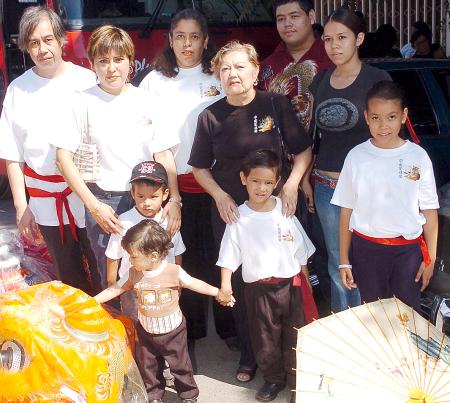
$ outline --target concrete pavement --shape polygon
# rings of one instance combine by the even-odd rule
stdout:
[[[200,390],[199,403],[239,403],[256,402],[254,395],[257,390],[263,383],[261,375],[258,371],[255,378],[252,382],[244,384],[238,382],[235,378],[235,372],[238,365],[239,353],[233,352],[229,350],[224,342],[219,338],[215,332],[212,316],[212,311],[210,308],[208,336],[196,342],[195,351],[198,369],[195,378],[198,384]],[[0,200],[0,229],[5,229],[17,231],[15,220],[15,211],[11,200]],[[164,399],[165,403],[174,403],[179,401],[174,390],[167,389]],[[290,393],[287,388],[272,402],[279,403],[289,402],[290,397]]]

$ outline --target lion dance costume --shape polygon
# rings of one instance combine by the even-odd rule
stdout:
[[[146,402],[146,394],[142,381],[127,344],[125,329],[119,321],[114,319],[92,298],[83,292],[57,281],[53,281],[0,294],[0,386],[0,403],[13,402],[93,402],[133,402],[137,403]]]

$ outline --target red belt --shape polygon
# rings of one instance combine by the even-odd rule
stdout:
[[[338,180],[330,177],[325,177],[323,176],[315,170],[314,170],[311,175],[311,181],[312,183],[317,182],[329,187],[332,189],[335,189],[337,184]]]
[[[194,176],[192,172],[187,174],[180,174],[177,176],[178,184],[179,191],[187,193],[205,193],[205,190],[199,185]]]
[[[423,235],[421,235],[417,238],[413,239],[405,239],[404,237],[388,238],[376,238],[372,237],[362,234],[355,230],[353,230],[353,233],[358,236],[369,241],[379,244],[394,246],[396,245],[419,244],[422,252],[423,260],[426,266],[431,265],[431,260],[427,246]]]
[[[51,192],[36,188],[27,187],[30,197],[45,198],[55,198],[57,216],[58,218],[60,234],[62,240],[64,243],[64,238],[63,205],[68,217],[70,229],[74,239],[78,241],[75,222],[73,215],[71,211],[67,196],[71,194],[72,190],[68,187],[62,192]],[[24,175],[28,177],[51,183],[61,183],[65,182],[64,176],[58,175],[49,175],[45,176],[37,173],[28,166],[26,165],[24,169]]]
[[[274,285],[279,284],[283,282],[288,282],[286,281],[292,279],[290,278],[286,278],[268,277],[270,278],[266,278],[258,280],[258,283],[265,284],[270,284]],[[298,273],[298,274],[292,277],[294,287],[300,287],[301,285],[301,280],[300,273]]]

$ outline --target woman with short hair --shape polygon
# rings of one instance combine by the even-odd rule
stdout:
[[[163,164],[168,172],[170,193],[171,197],[164,210],[163,219],[168,215],[168,232],[177,232],[180,225],[180,207],[174,159],[170,148],[178,144],[178,139],[165,133],[157,132],[154,127],[157,116],[155,103],[146,92],[129,84],[129,77],[134,60],[134,45],[128,34],[120,28],[108,25],[96,29],[90,37],[87,49],[89,61],[97,76],[98,84],[80,93],[74,101],[74,110],[75,118],[65,131],[51,140],[57,148],[57,158],[63,174],[73,191],[77,193],[91,214],[86,214],[88,235],[95,252],[100,272],[104,283],[106,278],[106,263],[105,250],[111,233],[120,233],[122,228],[116,216],[128,210],[134,205],[129,191],[132,168],[140,162],[154,159]],[[99,174],[100,178],[94,183],[85,184],[72,158],[81,143],[83,130],[88,134],[91,142],[96,145],[100,159]]]
[[[250,152],[260,149],[271,149],[283,158],[281,139],[289,151],[294,157],[294,165],[288,177],[282,178],[284,182],[280,192],[283,208],[283,213],[290,216],[294,214],[296,207],[299,183],[311,160],[311,141],[304,128],[300,125],[288,99],[282,95],[264,92],[256,89],[259,66],[258,54],[252,45],[233,41],[222,47],[211,62],[215,76],[220,79],[222,88],[226,96],[205,109],[199,116],[196,134],[189,161],[196,179],[203,188],[210,194],[214,201],[212,205],[212,225],[217,249],[219,249],[226,224],[236,222],[239,216],[237,206],[247,200],[247,192],[239,177],[244,157]],[[237,303],[233,311],[241,346],[241,357],[236,377],[239,381],[246,382],[253,378],[256,368],[256,362],[250,343],[247,317],[243,294],[243,283],[242,276],[239,271],[234,277],[233,288]]]

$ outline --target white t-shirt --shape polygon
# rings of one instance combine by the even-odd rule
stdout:
[[[249,208],[246,202],[238,207],[240,216],[238,222],[227,226],[222,240],[217,266],[226,268],[235,271],[242,263],[242,273],[244,282],[251,283],[268,277],[289,278],[301,272],[301,265],[307,265],[307,259],[315,252],[315,248],[307,236],[296,216],[288,218],[282,214],[282,204],[280,198],[275,198],[276,204],[274,209],[268,212],[258,212]]]
[[[220,83],[214,76],[202,72],[202,65],[187,69],[180,68],[177,76],[172,78],[166,77],[155,70],[150,72],[141,82],[140,87],[148,91],[158,100],[162,121],[164,133],[171,136],[178,136],[180,144],[174,150],[175,160],[178,174],[184,174],[192,172],[192,167],[187,164],[190,154],[195,134],[198,116],[204,109],[224,96]]]
[[[32,169],[41,175],[59,175],[56,166],[56,148],[49,143],[51,137],[62,135],[66,130],[67,122],[63,117],[71,108],[71,104],[67,101],[75,91],[80,91],[90,87],[95,84],[95,76],[92,71],[66,61],[66,70],[60,75],[52,79],[43,78],[30,69],[19,77],[12,81],[7,90],[0,120],[0,158],[18,162],[24,162]],[[35,217],[37,223],[47,226],[57,226],[58,222],[54,198],[40,198],[30,197],[29,206]],[[61,192],[68,187],[67,182],[57,183],[52,183],[25,177],[26,187],[36,188],[51,192]],[[73,193],[68,196],[71,211],[78,227],[84,227],[84,206],[78,197]],[[63,209],[64,223],[68,225],[67,212]]]
[[[118,218],[124,229],[123,235],[116,234],[112,234],[109,240],[105,253],[106,256],[111,259],[122,259],[119,270],[119,276],[121,279],[131,266],[129,259],[129,255],[121,246],[121,242],[123,237],[128,230],[130,228],[147,218],[139,213],[140,212],[134,207],[128,211],[121,214]],[[175,263],[175,257],[184,253],[186,249],[181,236],[180,232],[176,232],[172,238],[173,248],[170,249],[168,254],[165,259],[168,263]],[[152,219],[159,223],[162,215],[162,210]],[[168,222],[166,218],[160,225],[166,230]]]
[[[153,101],[147,92],[130,85],[126,91],[117,96],[109,94],[97,85],[81,93],[82,106],[81,108],[79,96],[73,99],[74,105],[73,112],[75,117],[68,122],[66,129],[60,136],[52,138],[51,142],[56,146],[70,151],[75,152],[80,144],[82,132],[79,126],[80,122],[87,122],[88,131],[91,141],[97,145],[100,156],[100,180],[96,183],[102,189],[108,191],[127,191],[130,187],[129,181],[133,167],[142,161],[153,160],[153,153],[169,149],[179,143],[176,136],[170,136],[166,133],[158,131],[156,122],[158,118]],[[83,120],[82,113],[87,114]]]
[[[350,219],[350,230],[354,229],[368,236],[382,238],[390,238],[402,236],[407,239],[417,238],[422,232],[422,227],[426,220],[419,210],[439,208],[438,199],[431,160],[421,147],[408,141],[400,147],[392,149],[384,149],[374,146],[371,141],[367,141],[353,148],[346,157],[331,203],[353,210]]]

